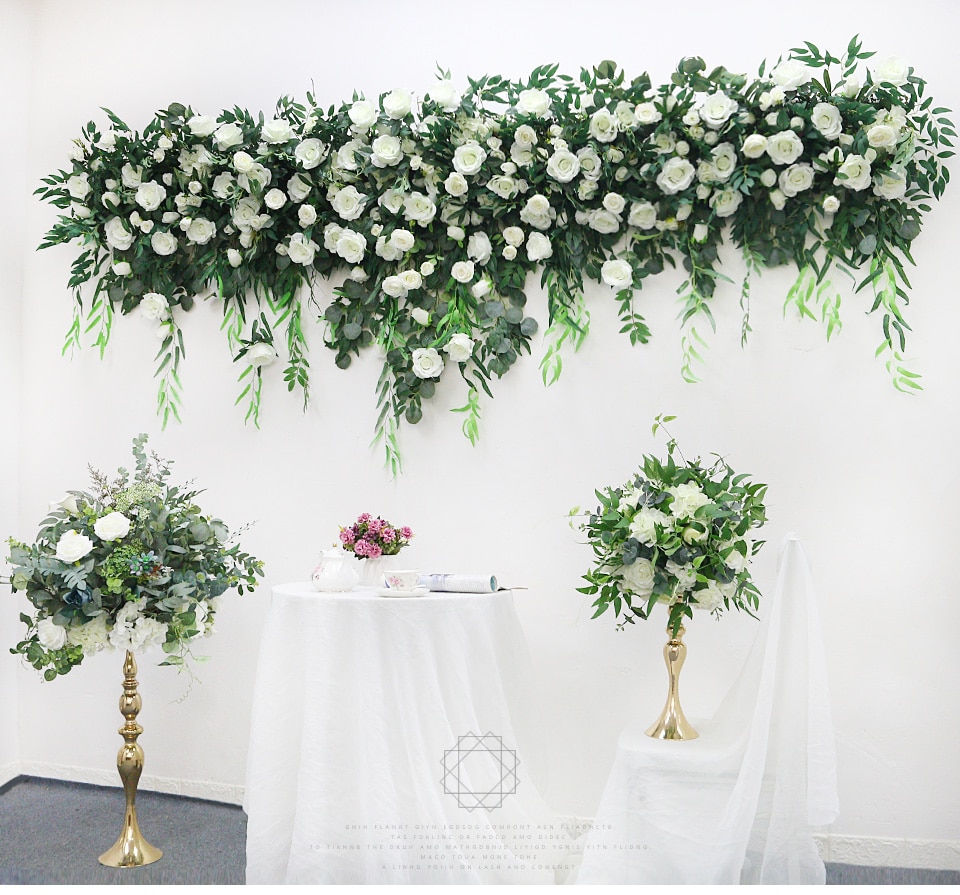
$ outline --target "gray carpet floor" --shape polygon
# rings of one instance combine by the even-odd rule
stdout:
[[[144,791],[137,794],[137,813],[142,833],[150,843],[165,851],[162,860],[141,868],[113,869],[101,866],[96,858],[116,841],[123,820],[124,804],[122,790],[46,779],[21,777],[0,789],[0,884],[220,884],[244,884],[246,816],[238,806]],[[841,885],[889,884],[960,884],[960,872],[867,867],[827,864],[827,883]]]

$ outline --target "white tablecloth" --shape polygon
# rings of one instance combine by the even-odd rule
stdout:
[[[526,703],[526,650],[511,591],[480,595],[436,594],[415,598],[385,598],[366,588],[343,594],[321,594],[305,583],[276,586],[263,634],[256,684],[244,805],[247,815],[247,883],[455,883],[553,882],[559,831],[528,774],[519,742],[534,715]]]
[[[621,735],[616,756],[591,833],[586,838],[578,883],[659,884],[824,883],[824,866],[817,852],[810,828],[833,822],[838,814],[835,755],[822,641],[811,576],[800,542],[792,535],[783,547],[775,594],[767,605],[752,651],[738,680],[712,719],[692,722],[701,736],[691,741],[659,741],[643,735],[648,723],[631,725]]]

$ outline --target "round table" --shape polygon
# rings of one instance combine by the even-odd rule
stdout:
[[[247,815],[247,883],[553,883],[559,842],[558,828],[525,770],[520,744],[537,714],[528,699],[526,647],[510,590],[486,594],[432,593],[422,597],[388,598],[367,587],[344,593],[319,593],[308,582],[276,586],[263,633],[255,690],[244,804]]]

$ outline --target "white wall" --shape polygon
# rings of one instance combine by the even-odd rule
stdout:
[[[490,567],[506,582],[530,585],[519,606],[539,675],[544,727],[554,748],[545,794],[560,813],[590,815],[596,807],[620,728],[633,718],[654,719],[664,692],[660,622],[617,634],[610,620],[590,621],[588,602],[574,591],[590,559],[564,522],[569,507],[591,502],[594,487],[623,481],[645,452],[663,450],[648,434],[656,412],[679,414],[674,430],[688,454],[718,452],[769,485],[770,547],[756,571],[761,588],[772,589],[777,548],[787,531],[797,531],[815,563],[836,721],[842,815],[832,832],[846,836],[960,841],[959,782],[951,746],[960,736],[960,709],[953,693],[960,666],[954,642],[960,616],[953,564],[960,479],[956,470],[960,305],[954,300],[953,231],[960,197],[954,185],[915,245],[910,355],[924,374],[925,392],[911,399],[895,392],[873,356],[880,321],[863,317],[864,297],[845,300],[846,327],[829,347],[816,329],[780,317],[789,275],[771,270],[754,287],[754,337],[741,352],[736,289],[721,289],[716,306],[722,329],[712,340],[704,383],[693,387],[680,381],[676,278],[661,276],[640,297],[655,334],[654,345],[634,350],[618,333],[613,304],[604,290],[592,290],[593,335],[553,389],[542,388],[535,357],[524,359],[484,407],[481,443],[472,449],[447,412],[463,397],[451,379],[420,425],[403,432],[406,476],[392,483],[370,449],[376,364],[371,357],[342,374],[314,331],[314,403],[305,416],[278,381],[267,386],[262,431],[245,428],[233,401],[237,388],[213,307],[197,308],[186,327],[184,424],[161,432],[153,415],[152,336],[144,320],[121,320],[104,363],[88,350],[69,362],[59,356],[71,309],[65,286],[71,251],[59,249],[26,256],[20,535],[30,536],[50,497],[83,481],[88,460],[109,470],[128,460],[130,438],[140,431],[206,489],[203,504],[234,523],[257,519],[247,547],[267,561],[268,583],[257,593],[232,602],[191,698],[177,704],[185,682],[170,671],[140,663],[148,775],[242,785],[258,639],[272,584],[304,578],[341,523],[368,509],[412,526],[418,534],[409,558],[421,566]],[[679,17],[670,4],[487,3],[472,6],[369,2],[362,7],[292,2],[171,2],[147,6],[99,0],[84,3],[40,2],[27,184],[63,163],[66,143],[102,105],[141,128],[154,110],[178,100],[210,113],[234,104],[267,111],[284,92],[302,97],[312,82],[323,106],[359,90],[372,94],[400,85],[424,90],[438,62],[462,78],[491,71],[517,77],[550,60],[569,73],[608,57],[661,83],[684,54],[747,72],[807,38],[839,52],[855,32],[871,47],[912,61],[941,104],[960,108],[953,61],[958,15],[953,5],[924,0],[909,7],[881,0],[864,16],[857,8],[812,0],[790,17],[738,0],[721,5],[694,0]],[[117,736],[120,659],[100,657],[51,686],[24,672],[20,680],[23,758],[34,766],[82,776],[111,767]],[[684,685],[688,715],[709,714],[733,676],[755,631],[747,617],[692,625]],[[54,219],[53,210],[30,201],[24,231],[34,244]],[[544,297],[533,289],[531,301],[544,318]]]
[[[0,35],[0,84],[20,85],[20,89],[0,90],[0,121],[5,122],[4,139],[0,140],[0,170],[4,170],[7,193],[4,213],[0,218],[0,311],[3,321],[0,331],[0,393],[3,407],[0,433],[0,539],[17,530],[19,514],[19,497],[21,374],[21,311],[23,292],[23,267],[28,248],[23,219],[30,201],[27,174],[27,126],[29,93],[25,87],[30,78],[33,17],[28,1],[12,3],[4,10],[4,26]],[[2,590],[6,610],[0,613],[0,776],[0,785],[19,773],[17,659],[9,653],[7,646],[17,642],[23,629],[6,586]],[[0,557],[0,576],[7,573],[5,560]]]

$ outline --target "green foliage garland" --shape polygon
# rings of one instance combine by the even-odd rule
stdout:
[[[539,324],[526,312],[525,283],[537,269],[548,297],[547,349],[541,365],[545,384],[560,376],[563,349],[580,345],[590,326],[582,289],[587,278],[613,287],[624,332],[635,345],[651,338],[635,296],[647,278],[679,263],[682,268],[683,376],[694,381],[706,326],[716,328],[710,302],[719,280],[718,248],[726,236],[742,251],[747,273],[741,289],[742,339],[748,338],[751,279],[766,267],[792,263],[799,275],[785,302],[803,316],[822,319],[828,340],[841,326],[835,269],[851,275],[882,319],[881,354],[898,389],[918,389],[917,375],[903,366],[910,245],[919,233],[923,214],[946,187],[954,127],[912,70],[895,57],[877,62],[854,38],[839,58],[807,42],[753,79],[686,57],[666,85],[655,88],[646,73],[630,80],[611,61],[573,78],[541,65],[524,82],[484,75],[459,93],[446,71],[418,105],[408,91],[395,88],[372,103],[359,96],[323,111],[309,93],[305,105],[283,97],[270,121],[237,107],[214,118],[174,103],[137,134],[110,111],[108,130],[90,121],[73,145],[72,166],[46,178],[38,194],[64,211],[40,247],[79,241],[69,283],[75,293],[75,317],[63,349],[78,346],[85,331],[103,352],[117,310],[126,315],[138,306],[164,329],[156,363],[162,419],[179,418],[183,315],[199,296],[220,301],[230,352],[242,364],[240,402],[246,402],[248,418],[258,425],[263,368],[283,357],[285,382],[309,399],[309,367],[304,325],[316,276],[338,277],[334,301],[320,312],[337,366],[345,369],[361,350],[376,346],[383,356],[377,433],[396,472],[398,424],[418,422],[445,366],[456,367],[467,388],[463,432],[473,442],[479,435],[480,400],[530,346]],[[86,307],[80,287],[96,284]]]

